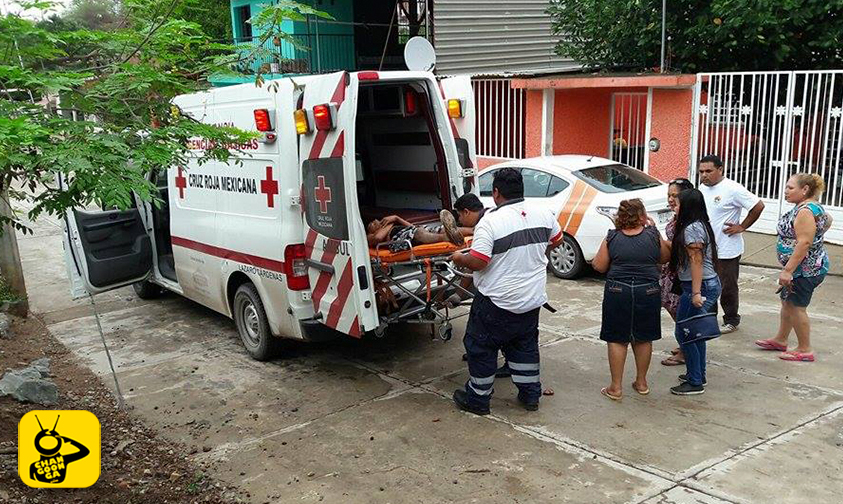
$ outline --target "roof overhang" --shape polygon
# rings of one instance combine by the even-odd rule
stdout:
[[[696,74],[642,74],[612,75],[571,75],[545,76],[529,78],[514,78],[511,82],[511,87],[517,89],[537,90],[542,89],[572,89],[595,88],[621,88],[638,87],[647,88],[651,87],[660,88],[690,88],[696,83]]]

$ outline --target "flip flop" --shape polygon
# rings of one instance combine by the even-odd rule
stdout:
[[[815,362],[814,353],[802,353],[794,351],[785,351],[778,357],[782,360],[788,361],[805,362]]]
[[[673,355],[661,361],[661,364],[667,366],[672,366],[685,365],[685,360]]]
[[[647,388],[643,390],[639,390],[633,383],[632,387],[638,394],[643,395],[647,395],[650,393],[650,389],[648,388]]]
[[[601,394],[605,396],[614,401],[619,401],[623,398],[622,397],[621,395],[616,396],[609,393],[606,387],[605,387],[601,389]]]
[[[771,339],[765,339],[763,340],[757,340],[753,343],[759,347],[764,350],[787,352],[787,346],[778,343]]]

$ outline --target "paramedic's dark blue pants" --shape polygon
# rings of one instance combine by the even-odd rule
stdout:
[[[541,387],[539,373],[538,323],[540,308],[521,314],[516,314],[500,308],[493,304],[491,300],[478,292],[472,303],[464,341],[467,357],[470,377],[465,386],[470,406],[488,407],[491,398],[497,365],[498,350],[502,351],[511,370],[511,379],[519,390],[519,399],[527,403],[537,403],[541,395]]]

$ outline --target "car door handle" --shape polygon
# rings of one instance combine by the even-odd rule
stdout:
[[[306,259],[304,263],[308,266],[331,275],[335,275],[335,270],[333,266],[322,262],[310,259]]]

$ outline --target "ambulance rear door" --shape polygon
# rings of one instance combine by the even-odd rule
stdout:
[[[71,297],[76,299],[125,286],[146,279],[152,271],[153,260],[152,243],[137,207],[124,210],[100,210],[76,209],[66,212],[64,220],[65,233],[63,241],[67,271],[71,286]]]
[[[469,75],[441,79],[439,83],[444,106],[449,115],[450,125],[455,141],[462,169],[463,187],[464,193],[477,192],[478,183],[477,178],[478,169],[477,165],[475,131],[476,127],[476,118],[474,94]],[[459,106],[459,110],[455,109],[453,100],[456,100]]]
[[[338,331],[356,337],[378,326],[378,321],[366,235],[360,214],[356,189],[357,177],[355,159],[355,128],[358,82],[355,74],[340,72],[307,80],[298,114],[306,115],[309,131],[299,135],[299,149],[301,176],[301,204],[303,208],[305,252],[314,308],[317,320]]]

